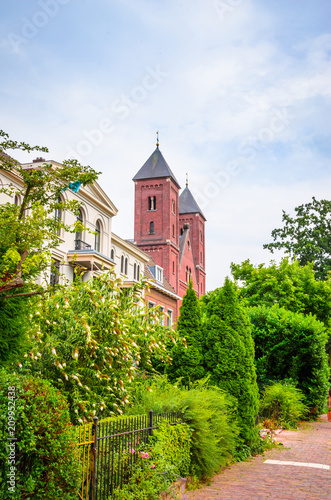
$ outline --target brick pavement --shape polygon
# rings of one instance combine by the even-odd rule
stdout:
[[[277,436],[277,440],[285,446],[266,451],[264,457],[258,456],[249,461],[234,464],[226,468],[211,480],[211,485],[196,491],[186,492],[186,498],[192,500],[262,500],[266,499],[279,500],[318,500],[331,499],[331,467],[329,470],[289,465],[264,464],[266,459],[331,465],[331,422],[327,421],[325,414],[317,422],[305,423],[301,424],[298,431],[283,431]]]

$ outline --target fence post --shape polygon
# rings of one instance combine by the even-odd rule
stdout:
[[[153,434],[153,410],[150,410],[149,413],[149,436],[152,436]]]
[[[96,473],[97,452],[97,437],[98,427],[97,425],[98,421],[98,417],[94,417],[93,419],[94,423],[94,444],[92,450],[93,456],[93,460],[92,481],[92,500],[96,499],[95,498],[95,489],[96,483],[95,485]]]

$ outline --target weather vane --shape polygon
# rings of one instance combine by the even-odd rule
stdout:
[[[159,147],[159,131],[156,132],[157,138],[156,146]]]
[[[186,186],[188,186],[188,173],[186,173]]]

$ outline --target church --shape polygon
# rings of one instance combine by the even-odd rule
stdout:
[[[135,187],[134,244],[150,256],[150,260],[144,271],[149,278],[160,285],[159,290],[150,290],[148,298],[150,306],[157,305],[167,310],[171,309],[169,303],[161,304],[161,288],[171,293],[176,299],[174,321],[178,315],[182,299],[185,294],[190,280],[192,280],[194,289],[199,297],[205,294],[206,279],[205,262],[205,225],[206,219],[188,187],[188,180],[184,190],[180,193],[180,185],[160,150],[158,141],[156,149],[136,174],[133,179]],[[175,306],[172,300],[171,307]]]

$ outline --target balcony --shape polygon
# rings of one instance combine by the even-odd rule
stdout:
[[[114,265],[113,260],[109,257],[100,253],[91,246],[82,240],[76,239],[74,242],[74,250],[69,250],[67,255],[69,264],[70,262],[73,265],[79,265],[85,268],[90,271],[96,271],[107,270],[111,269]]]
[[[90,250],[92,249],[91,245],[90,245],[83,241],[79,239],[76,239],[75,242],[75,250]]]

